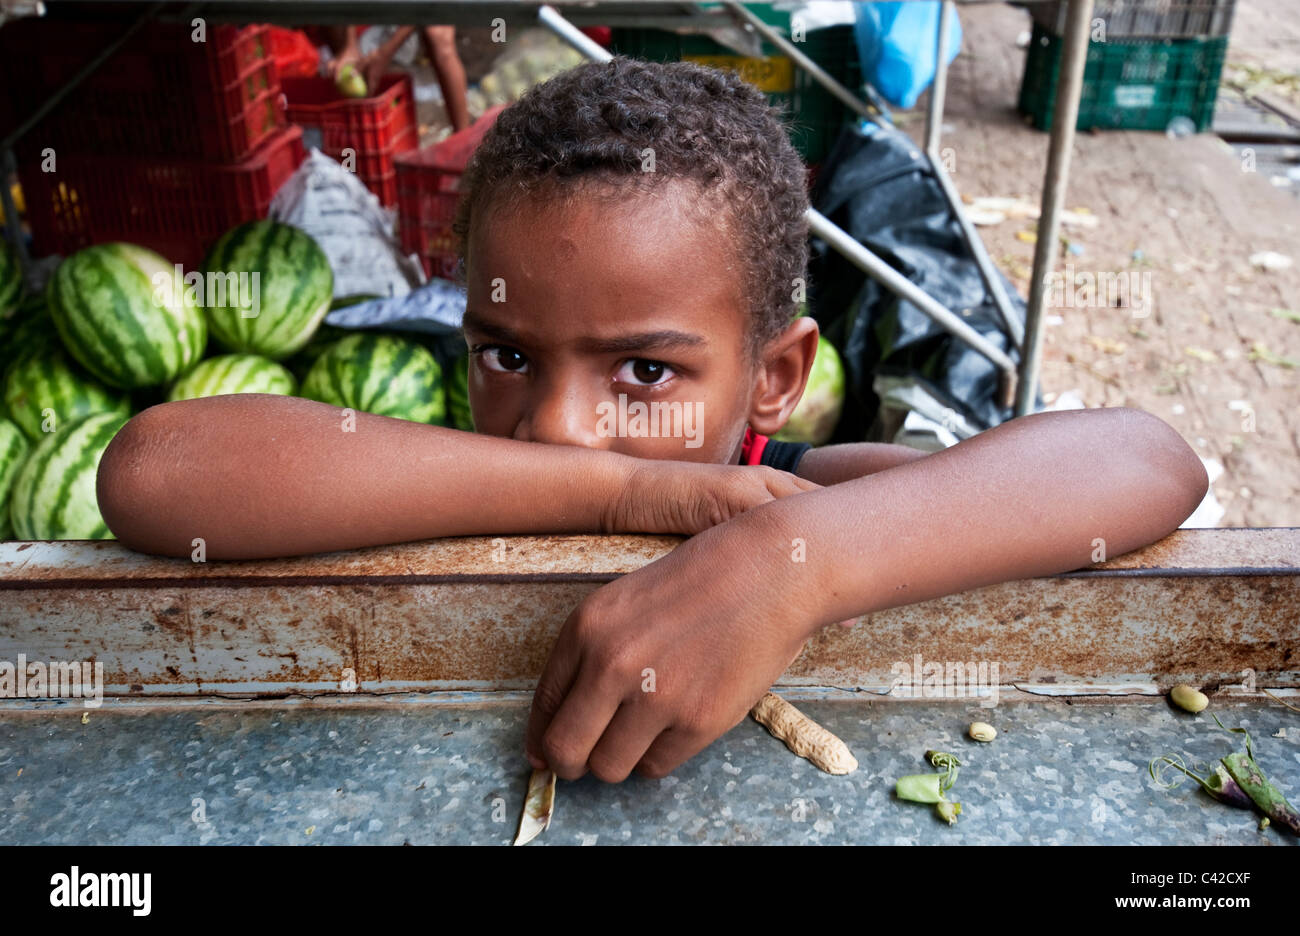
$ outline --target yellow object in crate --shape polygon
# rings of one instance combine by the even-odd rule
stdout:
[[[728,55],[684,54],[682,60],[709,67],[736,72],[746,81],[752,84],[765,93],[791,93],[794,89],[794,69],[792,60],[783,56],[751,57]]]
[[[17,212],[22,215],[26,213],[26,208],[21,188],[18,183],[14,183],[11,187],[11,193]],[[0,203],[0,223],[4,222],[4,214],[3,205]]]

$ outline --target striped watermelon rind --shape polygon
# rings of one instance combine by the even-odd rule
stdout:
[[[16,250],[6,241],[0,240],[0,318],[7,318],[20,303],[24,290],[23,276]]]
[[[333,295],[333,274],[327,256],[313,238],[299,229],[270,219],[242,224],[225,233],[211,248],[204,262],[205,284],[212,274],[246,275],[247,288],[252,289],[251,275],[257,273],[257,315],[247,315],[238,297],[217,305],[213,296],[207,297],[206,314],[212,333],[222,345],[234,352],[258,354],[280,361],[306,345],[329,310]]]
[[[468,379],[469,355],[462,355],[456,359],[452,371],[447,381],[448,409],[448,424],[463,431],[475,431],[468,396]]]
[[[14,482],[30,450],[30,445],[21,430],[11,421],[0,418],[0,540],[11,539],[12,533],[9,510],[9,501]]]
[[[3,381],[3,398],[9,417],[32,442],[39,442],[45,435],[91,413],[109,412],[130,416],[130,398],[125,394],[111,390],[82,371],[55,341],[47,345],[22,353],[10,364]]]
[[[440,368],[430,351],[414,341],[386,334],[356,333],[337,342],[318,357],[304,381],[300,395],[337,406],[419,422],[442,424],[446,413]]]
[[[167,397],[169,401],[174,401],[230,394],[257,393],[291,395],[296,391],[297,382],[287,368],[269,359],[258,355],[232,354],[213,357],[201,362],[172,386]]]
[[[175,269],[162,256],[144,248],[122,242],[87,247],[65,260],[52,275],[47,291],[50,313],[67,349],[91,374],[110,386],[131,389],[162,385],[176,378],[200,358],[206,344],[206,326],[201,310],[185,302],[183,291],[173,288]]]
[[[25,540],[96,539],[113,538],[99,511],[96,496],[96,477],[99,463],[108,444],[126,422],[127,418],[115,413],[99,413],[84,417],[45,438],[33,450],[17,475],[11,495],[10,514],[16,537]]]

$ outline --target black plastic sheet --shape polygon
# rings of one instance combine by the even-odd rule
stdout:
[[[958,222],[922,149],[899,130],[870,124],[846,128],[822,167],[812,194],[813,206],[1018,362],[1019,356],[964,238]],[[991,361],[943,328],[913,304],[894,295],[821,240],[813,238],[809,290],[811,314],[843,356],[846,374],[845,410],[831,442],[878,441],[888,434],[878,417],[881,402],[872,385],[878,375],[909,378],[970,425],[982,431],[1010,418],[1013,410],[1000,404],[999,371]],[[1024,321],[1026,304],[1003,277],[1014,314]]]

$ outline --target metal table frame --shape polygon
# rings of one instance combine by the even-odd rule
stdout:
[[[1047,288],[1056,266],[1056,246],[1068,177],[1094,0],[1067,0],[1068,17],[1047,160],[1026,322],[1023,332],[987,250],[963,209],[957,189],[943,168],[940,150],[943,111],[947,81],[947,63],[944,53],[955,3],[970,4],[981,0],[943,0],[938,39],[937,68],[926,111],[925,151],[990,294],[1021,357],[1019,364],[863,245],[814,209],[807,216],[811,231],[886,288],[912,304],[991,361],[1001,371],[1003,405],[1012,405],[1017,416],[1032,412],[1041,363],[1042,317]],[[492,13],[519,22],[529,22],[530,15],[594,61],[607,60],[611,54],[582,34],[571,21],[645,25],[680,28],[700,25],[703,14],[694,4],[574,3],[562,16],[555,6],[493,2],[451,3],[390,0],[359,4],[344,0],[219,0],[215,2],[174,5],[154,3],[132,25],[0,143],[0,163],[6,174],[15,170],[13,144],[37,124],[145,24],[173,5],[172,17],[202,15],[222,20],[349,22],[364,21],[461,22],[472,12],[475,23]],[[799,49],[739,3],[726,3],[730,18],[774,44],[838,99],[860,116],[876,120],[877,112],[841,85]],[[15,206],[8,185],[0,186],[7,235],[25,267],[28,262]]]

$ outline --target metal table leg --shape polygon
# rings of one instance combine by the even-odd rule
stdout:
[[[1068,7],[1063,54],[1048,153],[1027,315],[1027,329],[1015,402],[1015,416],[1025,415],[1033,410],[1041,362],[1042,340],[1041,320],[1050,277],[1054,273],[1061,212],[1067,187],[1081,89],[1089,42],[1089,26],[1093,9],[1093,0],[1067,0]]]
[[[931,87],[927,110],[925,145],[927,153],[934,154],[938,153],[942,127],[942,121],[946,94],[947,72],[947,42],[953,11],[953,0],[942,0],[937,42],[936,72]]]

